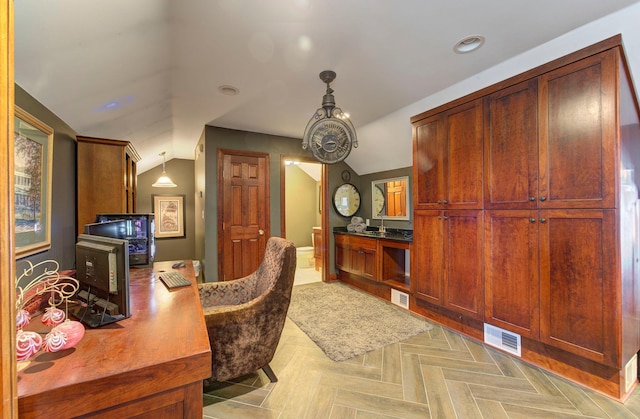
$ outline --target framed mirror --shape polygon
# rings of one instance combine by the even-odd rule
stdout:
[[[333,201],[334,207],[337,213],[345,217],[351,217],[357,212],[360,207],[361,202],[360,199],[360,193],[356,187],[348,182],[338,187],[335,191],[333,197]]]
[[[410,220],[410,215],[409,197],[410,193],[408,176],[376,180],[372,181],[371,191],[372,201],[372,219]]]

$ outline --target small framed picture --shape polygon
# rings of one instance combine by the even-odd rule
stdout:
[[[185,195],[166,195],[152,194],[153,210],[155,217],[155,238],[182,238],[186,237],[185,230],[185,222],[186,218],[184,210],[184,205]]]

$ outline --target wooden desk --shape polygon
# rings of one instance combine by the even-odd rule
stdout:
[[[172,262],[156,262],[153,268],[130,269],[131,305],[132,317],[97,329],[87,329],[83,338],[75,348],[55,353],[39,352],[34,358],[18,363],[18,405],[20,418],[67,418],[79,416],[89,417],[194,418],[202,416],[202,380],[211,376],[211,356],[208,337],[191,262],[186,262],[186,267],[179,270],[186,278],[193,280],[194,286],[168,291],[155,273],[163,269],[170,270]]]

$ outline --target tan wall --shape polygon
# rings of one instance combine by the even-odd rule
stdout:
[[[318,192],[319,183],[298,167],[294,165],[286,167],[285,177],[286,181],[285,194],[286,212],[286,238],[292,241],[297,247],[312,246],[312,228],[317,225],[318,213]]]

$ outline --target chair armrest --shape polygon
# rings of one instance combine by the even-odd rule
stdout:
[[[202,306],[205,309],[220,306],[233,306],[247,303],[253,299],[255,287],[255,274],[238,279],[230,281],[212,282],[198,284],[199,294]]]

